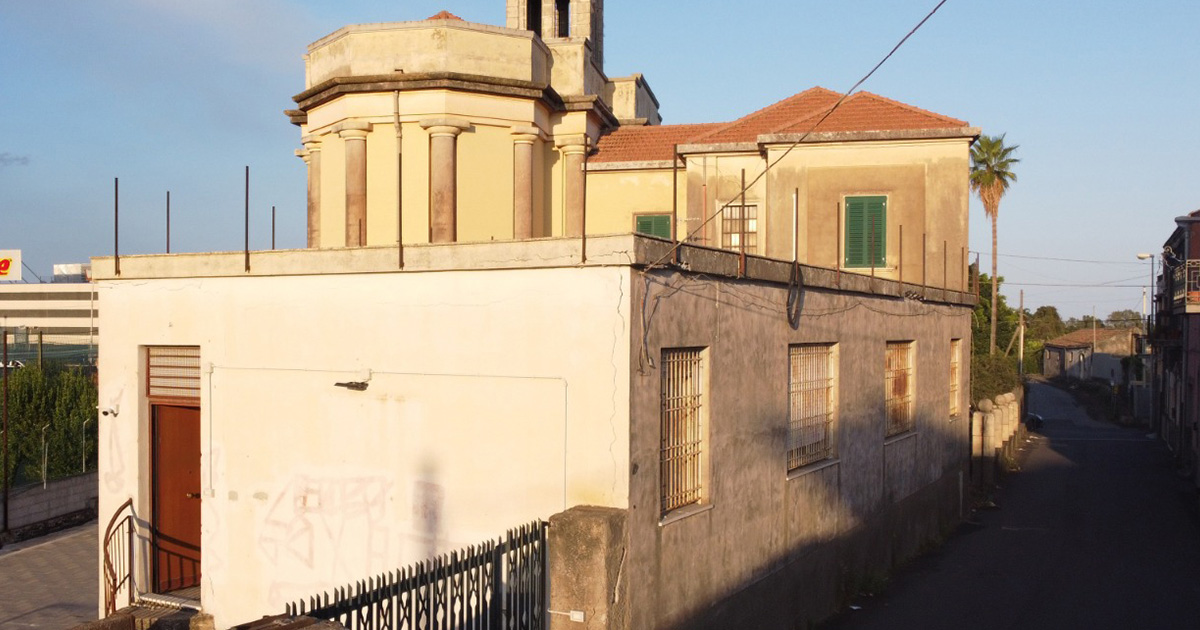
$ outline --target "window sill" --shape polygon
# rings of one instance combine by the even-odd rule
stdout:
[[[878,266],[874,267],[866,266],[861,267],[851,266],[843,266],[839,268],[842,271],[849,272],[870,274],[873,268],[874,272],[889,273],[897,271],[896,267],[890,266]]]
[[[908,431],[885,438],[884,445],[887,446],[909,439],[915,438],[918,434],[915,430],[910,429]]]
[[[713,509],[713,505],[710,503],[706,504],[692,505],[679,508],[660,518],[659,527],[699,514],[706,512]]]
[[[801,467],[792,470],[787,473],[787,480],[791,481],[825,469],[836,466],[840,464],[840,459],[836,458],[830,458]]]

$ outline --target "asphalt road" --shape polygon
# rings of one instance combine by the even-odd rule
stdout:
[[[1092,421],[1067,393],[1044,384],[1032,384],[1028,407],[1046,418],[1045,426],[1032,437],[1020,472],[1007,477],[997,497],[997,509],[975,513],[976,525],[966,524],[945,545],[899,571],[879,596],[857,598],[858,609],[845,612],[821,627],[828,630],[931,629],[1200,629],[1200,528],[1194,487],[1174,473],[1166,447],[1141,432]]]

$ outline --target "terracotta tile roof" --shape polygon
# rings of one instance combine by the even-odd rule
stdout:
[[[765,134],[794,134],[809,131],[843,95],[821,87],[813,87],[731,122],[702,124],[623,127],[601,139],[598,153],[590,159],[599,162],[615,162],[669,160],[673,144],[710,144],[756,142],[758,137]],[[967,122],[938,114],[867,92],[858,92],[846,99],[815,131],[830,132],[885,131],[958,128],[968,126]]]
[[[690,142],[692,138],[719,127],[720,123],[638,126],[629,126],[621,127],[601,138],[598,144],[598,152],[588,159],[592,162],[622,162],[667,161],[671,159],[674,145]]]
[[[444,10],[426,19],[425,21],[437,20],[441,20],[446,19],[452,20],[465,21],[463,19],[445,10]]]
[[[760,135],[774,132],[797,120],[807,119],[832,107],[842,95],[820,87],[814,87],[729,123],[698,140],[705,143],[752,142]]]
[[[840,107],[820,124],[814,131],[819,132],[836,132],[958,128],[967,126],[966,122],[938,114],[867,92],[859,92],[846,99]],[[802,120],[797,120],[779,129],[774,133],[802,133],[811,129],[828,109],[823,109]]]
[[[1044,346],[1050,346],[1066,348],[1081,348],[1090,347],[1093,342],[1093,332],[1090,328],[1075,331],[1045,342]],[[1097,343],[1101,343],[1113,338],[1138,332],[1132,329],[1097,328],[1094,338]]]

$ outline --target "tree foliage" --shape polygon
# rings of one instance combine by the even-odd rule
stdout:
[[[10,433],[8,470],[10,482],[15,485],[25,482],[42,480],[44,455],[48,480],[84,472],[84,453],[87,452],[87,469],[94,469],[96,464],[97,428],[96,417],[97,389],[90,375],[77,368],[68,368],[48,362],[44,367],[29,366],[8,371],[9,393],[8,424]]]
[[[1140,312],[1128,309],[1111,312],[1107,319],[1108,325],[1114,328],[1140,328],[1144,326],[1145,319]]]

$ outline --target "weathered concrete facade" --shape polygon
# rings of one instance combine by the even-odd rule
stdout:
[[[777,275],[775,283],[731,279],[678,271],[654,271],[635,277],[633,303],[644,307],[643,317],[635,319],[631,395],[628,591],[628,628],[786,628],[825,617],[862,576],[886,570],[911,555],[961,517],[969,425],[965,415],[949,417],[950,340],[970,338],[970,296],[954,293],[923,300],[899,298],[897,283],[852,276],[839,277],[834,271],[805,268],[800,313],[795,329],[787,322],[788,282]],[[670,347],[704,347],[709,361],[711,488],[701,509],[680,518],[662,517],[659,504],[660,373],[645,360]],[[789,473],[785,459],[788,410],[788,349],[791,344],[834,343],[838,353],[835,454],[829,459]],[[913,431],[885,437],[885,345],[898,339],[916,342],[916,421]],[[712,268],[734,263],[710,253]],[[685,259],[694,272],[705,268],[698,260]]]

